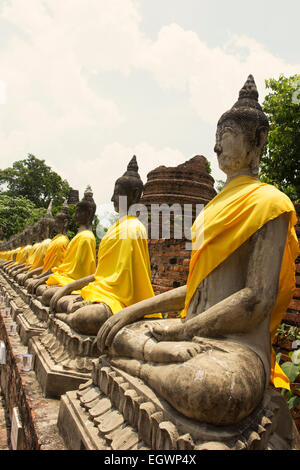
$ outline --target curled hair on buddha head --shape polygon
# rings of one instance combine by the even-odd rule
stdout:
[[[247,136],[250,144],[254,146],[261,131],[265,134],[265,143],[269,129],[269,122],[258,101],[258,91],[253,76],[249,75],[247,80],[243,87],[240,91],[238,100],[231,109],[223,114],[219,120],[218,127],[223,125],[225,121],[231,120],[236,122],[243,130]],[[263,145],[261,152],[263,152]]]
[[[115,182],[120,185],[124,188],[128,196],[134,191],[137,191],[137,203],[142,195],[144,187],[143,183],[138,172],[138,167],[137,162],[135,154],[130,161],[127,167],[127,171]]]
[[[76,207],[78,207],[86,210],[89,211],[90,216],[89,217],[89,222],[92,223],[96,210],[96,206],[95,202],[93,198],[93,194],[92,189],[90,185],[88,185],[84,193],[84,196],[82,200],[77,203]]]

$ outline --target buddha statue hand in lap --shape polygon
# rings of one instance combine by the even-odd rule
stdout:
[[[111,365],[141,379],[183,416],[205,423],[220,426],[233,425],[240,422],[254,411],[261,402],[270,379],[276,387],[289,388],[288,380],[275,361],[271,346],[277,328],[293,295],[295,284],[294,261],[299,252],[298,243],[294,228],[296,220],[294,207],[288,197],[273,186],[261,183],[258,177],[260,159],[265,146],[269,128],[268,121],[258,102],[258,92],[253,78],[250,74],[233,108],[221,116],[217,126],[215,150],[220,168],[227,174],[226,186],[203,210],[192,227],[193,250],[190,262],[187,286],[181,287],[128,307],[108,319],[100,329],[97,336],[98,349]],[[142,320],[145,314],[178,310],[183,309],[180,319]]]
[[[119,218],[114,225],[110,227],[100,244],[98,254],[98,263],[96,272],[91,278],[82,279],[57,292],[52,299],[50,306],[51,310],[61,312],[60,307],[63,306],[64,298],[68,301],[67,295],[79,287],[82,300],[90,304],[86,305],[79,302],[76,311],[67,313],[57,313],[56,317],[70,325],[74,330],[82,334],[96,335],[101,325],[111,316],[125,307],[144,299],[154,296],[151,280],[150,263],[147,242],[147,236],[145,227],[136,217],[127,215],[133,205],[139,202],[143,189],[143,184],[138,173],[138,168],[135,155],[131,160],[124,175],[116,181],[112,200],[115,209],[119,214]],[[120,196],[124,204],[120,206]]]

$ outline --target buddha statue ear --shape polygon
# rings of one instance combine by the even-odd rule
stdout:
[[[260,148],[264,149],[264,148],[266,144],[269,130],[267,127],[263,126],[260,127],[256,129],[255,143],[258,148]]]

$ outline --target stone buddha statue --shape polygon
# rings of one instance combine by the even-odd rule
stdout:
[[[22,277],[17,278],[20,285],[24,285],[25,281],[42,272],[44,260],[47,250],[51,241],[50,237],[53,231],[54,225],[54,219],[51,212],[52,208],[52,200],[51,200],[45,215],[41,217],[38,223],[39,230],[38,233],[38,239],[39,243],[32,259],[32,265],[28,266],[27,272],[23,272]]]
[[[44,277],[52,274],[51,269],[62,264],[69,241],[67,233],[68,226],[70,222],[70,212],[66,199],[61,207],[61,211],[57,213],[54,223],[54,229],[55,237],[51,241],[48,246],[44,257],[43,266],[37,269],[33,279],[25,280],[25,285],[29,292],[33,293],[39,284],[39,280]]]
[[[193,247],[187,285],[130,306],[109,317],[97,333],[97,344],[100,352],[113,369],[123,371],[129,376],[141,379],[157,397],[164,399],[180,416],[218,427],[235,425],[251,414],[261,403],[270,380],[278,387],[289,388],[288,380],[275,361],[271,348],[271,341],[292,297],[295,286],[294,261],[299,252],[298,241],[293,227],[296,222],[295,209],[289,198],[274,187],[260,182],[258,175],[260,159],[266,143],[269,126],[268,121],[258,102],[258,92],[253,78],[250,74],[233,107],[221,116],[217,126],[215,151],[217,155],[219,166],[227,175],[226,187],[204,208],[192,227]],[[145,314],[182,310],[182,319],[144,320]]]
[[[39,234],[39,225],[37,224],[30,223],[28,227],[25,230],[25,236],[27,245],[25,247],[22,254],[23,254],[19,263],[11,267],[10,273],[16,280],[16,276],[27,270],[28,266],[32,265],[32,259],[39,242],[37,242]]]
[[[81,201],[76,205],[75,216],[75,220],[78,227],[78,232],[68,245],[62,263],[58,266],[51,268],[51,274],[46,275],[39,279],[36,288],[36,292],[38,296],[42,296],[42,304],[48,306],[54,293],[61,287],[71,283],[75,280],[88,276],[95,272],[96,266],[96,240],[92,230],[92,223],[96,209],[96,205],[93,198],[93,194],[90,186],[88,186]]]
[[[134,216],[128,216],[131,207],[139,202],[143,191],[143,184],[138,172],[137,157],[133,156],[124,175],[116,181],[113,195],[111,200],[114,204],[115,211],[119,213],[119,218],[113,226],[109,228],[99,247],[97,269],[94,275],[77,281],[57,291],[50,302],[50,311],[65,312],[56,314],[56,318],[65,322],[80,334],[91,335],[96,335],[100,327],[106,319],[127,306],[150,297],[154,296],[151,280],[151,273],[146,230],[143,224]],[[67,294],[80,289],[81,298]],[[122,208],[119,202],[119,197],[123,198]],[[161,318],[160,314],[154,316]],[[73,304],[73,300],[79,301]]]

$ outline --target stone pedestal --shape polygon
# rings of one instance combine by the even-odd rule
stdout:
[[[92,345],[95,337],[82,335],[78,334],[63,322],[50,315],[47,329],[40,336],[36,336],[30,339],[28,348],[29,352],[35,355],[35,371],[45,397],[59,397],[64,393],[71,390],[76,390],[78,386],[89,379],[92,369],[92,361],[97,355],[96,347]]]
[[[69,449],[127,450],[140,449],[165,450],[264,450],[283,450],[300,449],[299,435],[283,397],[278,392],[271,390],[266,391],[261,405],[246,419],[235,426],[219,427],[199,423],[184,417],[178,413],[164,400],[160,398],[140,380],[110,365],[105,355],[93,362],[92,380],[75,391],[67,393],[61,397],[58,425],[61,435]]]

